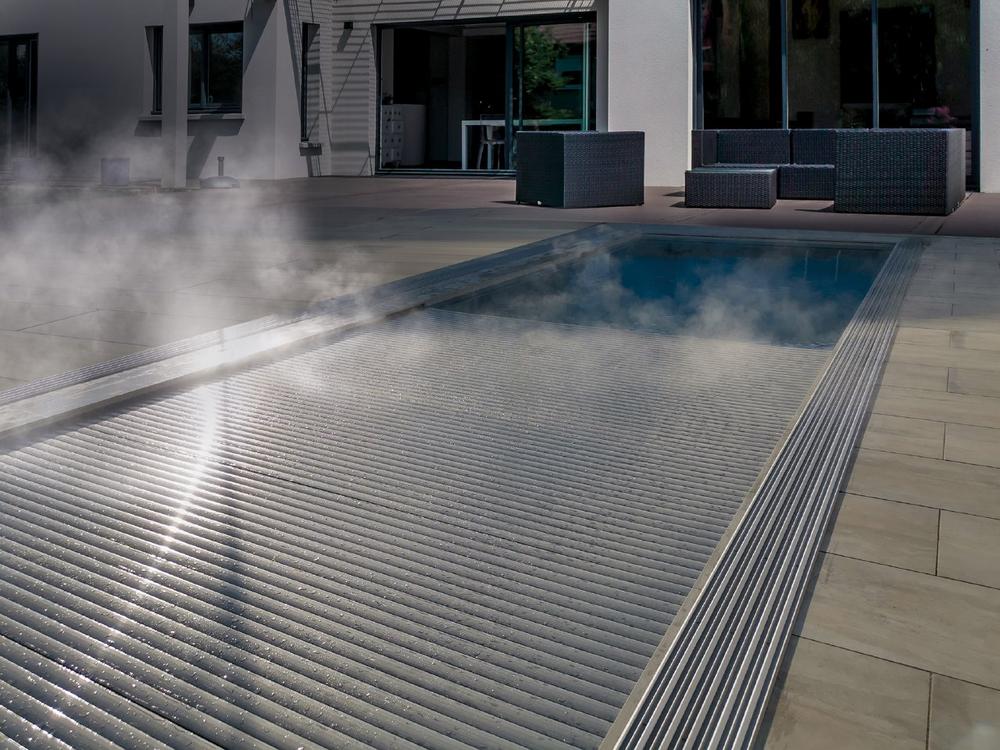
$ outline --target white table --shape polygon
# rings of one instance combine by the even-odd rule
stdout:
[[[461,121],[462,145],[462,170],[469,170],[468,159],[469,131],[471,127],[493,126],[502,128],[506,126],[506,121],[502,119],[472,119]],[[583,119],[526,119],[526,120],[513,120],[514,127],[531,127],[535,128],[545,126],[571,126],[582,127]],[[487,149],[487,169],[493,169],[492,158],[492,149]]]

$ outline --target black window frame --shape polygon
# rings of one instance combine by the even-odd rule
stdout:
[[[300,143],[308,143],[310,135],[308,117],[309,113],[308,104],[309,87],[311,83],[310,69],[310,54],[313,50],[313,45],[319,45],[320,24],[305,22],[302,24],[301,41],[300,77]]]
[[[207,72],[208,80],[211,81],[211,38],[213,34],[222,34],[239,33],[241,37],[240,54],[239,89],[236,101],[218,103],[194,102],[193,66],[189,64],[188,77],[188,113],[242,113],[243,83],[245,68],[244,22],[240,21],[231,22],[196,24],[190,24],[188,38],[188,54],[191,55],[191,37],[201,36],[201,62],[202,70]]]
[[[150,115],[162,115],[163,81],[163,26],[148,26],[147,31],[147,42],[151,68],[152,78],[151,104]]]

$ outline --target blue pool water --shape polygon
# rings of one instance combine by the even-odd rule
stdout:
[[[827,347],[834,345],[856,310],[889,253],[887,245],[835,245],[671,238],[650,235],[608,252],[599,251],[448,302],[437,307],[454,311],[575,325],[616,327],[660,333],[747,340],[794,346]]]

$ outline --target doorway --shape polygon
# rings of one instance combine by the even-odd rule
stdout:
[[[37,37],[0,37],[0,171],[10,170],[13,159],[33,155],[36,146],[37,66]]]
[[[575,14],[570,17],[453,23],[410,24],[378,28],[379,96],[380,106],[378,148],[380,170],[456,171],[461,173],[500,172],[516,168],[516,130],[588,130],[596,126],[596,17],[592,14]]]

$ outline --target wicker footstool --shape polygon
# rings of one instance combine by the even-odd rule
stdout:
[[[748,169],[701,168],[687,171],[685,177],[685,202],[688,207],[717,208],[772,208],[777,200],[778,170],[774,168]]]

